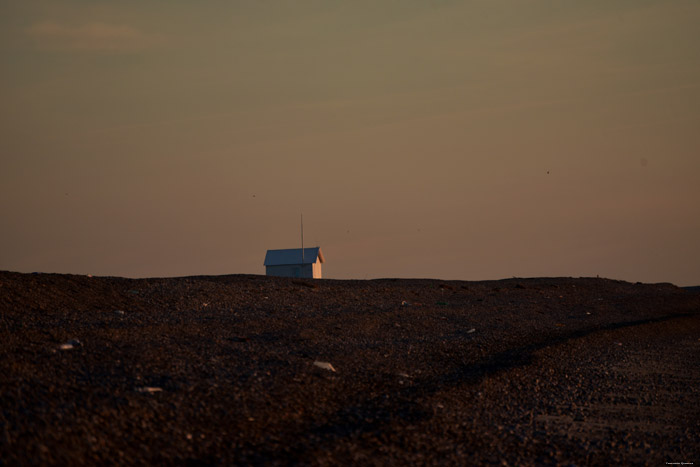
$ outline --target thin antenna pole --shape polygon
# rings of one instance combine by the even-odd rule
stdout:
[[[304,263],[304,252],[303,233],[303,212],[301,215],[301,240],[302,258],[302,267]]]

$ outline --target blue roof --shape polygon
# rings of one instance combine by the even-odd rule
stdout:
[[[300,247],[295,249],[290,249],[268,250],[265,257],[264,264],[266,266],[281,265],[302,264],[302,250]],[[320,261],[320,263],[324,263],[325,261],[322,253],[320,247],[313,247],[311,248],[304,248],[303,261],[304,264],[311,264]]]

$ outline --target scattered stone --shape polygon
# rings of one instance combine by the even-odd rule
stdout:
[[[60,345],[59,349],[62,350],[69,350],[82,346],[82,343],[77,339],[72,339],[65,343]]]

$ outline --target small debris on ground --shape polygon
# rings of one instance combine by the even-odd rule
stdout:
[[[162,392],[162,388],[158,387],[151,387],[145,386],[147,387],[139,387],[135,389],[139,392],[145,393],[149,393]]]
[[[474,328],[472,328],[468,330],[467,333],[468,334],[470,334],[476,332],[476,329]]]
[[[316,366],[320,368],[334,372],[336,371],[333,366],[329,362],[315,361],[314,362],[314,366]]]

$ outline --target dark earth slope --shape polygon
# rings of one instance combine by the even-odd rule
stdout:
[[[0,464],[192,464],[197,465],[284,464],[426,465],[657,464],[700,461],[700,294],[668,284],[634,284],[602,279],[541,278],[480,282],[424,280],[308,281],[245,275],[134,280],[119,278],[0,272]],[[329,362],[335,371],[316,366],[314,362]]]

